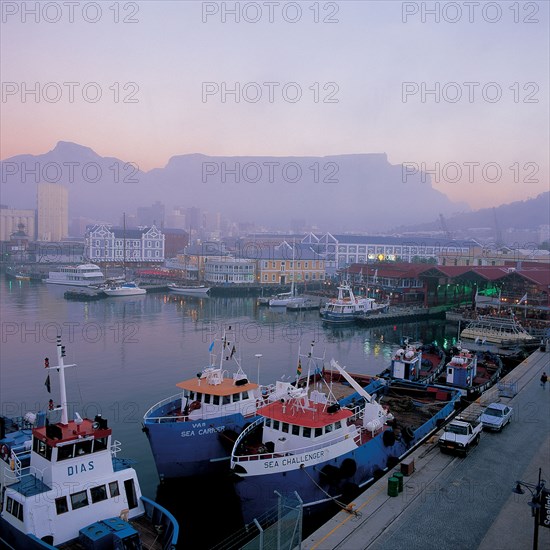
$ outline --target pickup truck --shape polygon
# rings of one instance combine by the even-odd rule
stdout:
[[[440,437],[438,441],[438,446],[442,452],[453,453],[464,455],[468,454],[472,447],[478,444],[483,427],[478,415],[476,418],[470,418],[459,416],[449,422],[444,428],[444,432]]]

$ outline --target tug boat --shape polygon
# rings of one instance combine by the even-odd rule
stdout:
[[[76,365],[64,364],[65,348],[57,338],[57,366],[49,366],[49,359],[45,358],[45,367],[48,371],[47,387],[51,370],[59,372],[60,404],[56,406],[51,399],[47,417],[26,415],[27,424],[15,429],[22,435],[17,445],[11,446],[0,471],[2,502],[0,517],[0,547],[20,549],[134,549],[149,548],[161,550],[175,550],[179,529],[177,521],[167,510],[142,495],[136,472],[127,461],[116,456],[120,448],[120,442],[112,439],[112,431],[105,419],[98,415],[92,420],[80,417],[77,412],[71,421],[68,417],[68,404],[65,385],[65,370]],[[4,440],[15,441],[5,429]],[[61,418],[57,423],[50,419],[55,416]]]
[[[236,492],[240,500],[243,519],[246,524],[267,516],[277,504],[279,495],[286,497],[297,494],[302,502],[304,515],[312,516],[334,503],[343,507],[371,482],[381,476],[384,471],[394,466],[419,443],[437,428],[453,413],[461,393],[455,389],[399,382],[390,382],[377,379],[364,388],[333,359],[330,368],[337,370],[356,392],[340,401],[335,399],[328,383],[326,392],[321,391],[320,383],[310,384],[309,367],[305,385],[277,382],[278,391],[268,398],[268,403],[257,411],[259,418],[243,430],[236,441],[231,454],[231,471],[234,477]]]
[[[224,330],[221,340],[214,340],[209,347],[209,362],[195,377],[176,383],[181,392],[162,400],[151,407],[143,416],[143,429],[149,441],[160,479],[226,473],[233,443],[245,425],[255,419],[258,406],[263,405],[263,399],[274,390],[274,386],[264,386],[250,382],[242,368],[236,351],[234,331],[230,325]],[[228,365],[232,362],[235,366],[234,373],[229,373]]]
[[[392,357],[390,367],[381,373],[380,376],[394,380],[400,380],[414,382],[432,383],[438,378],[445,366],[446,361],[445,352],[433,344],[427,345],[423,345],[419,343],[412,343],[407,339],[405,339],[404,346],[398,349]]]
[[[470,399],[475,398],[494,385],[500,378],[503,368],[503,363],[499,356],[489,351],[481,352],[475,352],[462,347],[460,340],[451,350],[451,359],[447,362],[445,370],[437,379],[437,384],[458,388],[462,394],[466,396]]]

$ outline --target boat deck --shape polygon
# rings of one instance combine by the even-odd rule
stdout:
[[[162,550],[163,548],[162,536],[148,518],[145,514],[138,518],[131,520],[128,522],[138,533],[144,549],[157,550]],[[84,545],[77,539],[57,546],[61,550],[88,550],[89,547]]]

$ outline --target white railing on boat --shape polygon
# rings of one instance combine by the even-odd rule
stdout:
[[[324,440],[318,443],[304,447],[275,452],[267,452],[263,453],[257,452],[251,455],[236,455],[232,453],[231,462],[240,462],[270,459],[280,457],[298,455],[316,450],[333,446],[353,436],[357,444],[357,435],[361,433],[359,429],[356,433],[349,432],[332,439]],[[263,417],[255,421],[241,432],[234,445],[234,449],[237,449],[243,438],[255,427],[264,422]],[[352,409],[353,415],[347,419],[347,423],[352,423],[358,419],[362,418],[361,413],[364,409],[361,405]]]
[[[122,449],[122,445],[120,441],[116,440],[114,440],[111,445],[110,450],[112,456],[116,458],[117,453],[121,452]]]
[[[160,407],[176,400],[181,400],[182,394],[180,393],[164,399],[160,401],[151,407],[147,410],[144,416],[144,420],[157,421],[161,418],[172,418],[170,417],[154,417],[150,416],[154,410]]]

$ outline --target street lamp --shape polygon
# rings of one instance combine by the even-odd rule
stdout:
[[[255,356],[258,360],[257,367],[257,382],[259,386],[259,379],[260,363],[261,357],[264,355],[257,353],[259,354],[255,354]]]
[[[545,481],[541,477],[541,468],[539,468],[538,484],[527,483],[520,481],[516,481],[516,486],[513,490],[514,493],[519,494],[526,494],[522,487],[525,487],[530,493],[532,497],[531,501],[527,504],[532,508],[532,514],[534,518],[533,550],[538,550],[538,534],[541,503],[541,494],[545,486]]]

